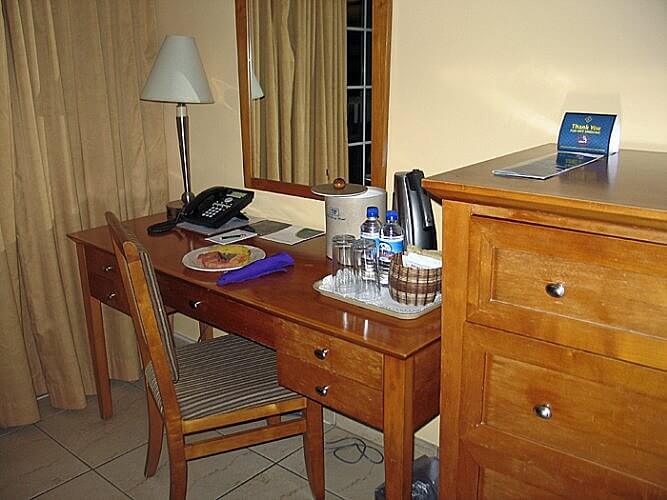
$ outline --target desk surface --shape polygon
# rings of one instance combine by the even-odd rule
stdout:
[[[313,290],[312,284],[328,273],[328,264],[325,254],[325,238],[320,237],[292,246],[286,246],[258,238],[248,239],[244,243],[262,248],[269,255],[285,250],[294,257],[297,263],[293,268],[284,273],[277,273],[243,283],[220,287],[215,284],[219,273],[207,273],[186,269],[181,262],[182,256],[190,250],[212,244],[199,235],[178,229],[159,236],[148,236],[145,229],[151,224],[160,220],[164,216],[149,216],[130,221],[128,226],[145,246],[152,257],[157,271],[195,283],[211,292],[252,307],[346,340],[398,358],[404,359],[440,339],[441,325],[439,308],[420,318],[412,320],[401,320],[346,304],[323,296]],[[111,251],[111,242],[107,226],[69,235],[73,240],[105,250]]]

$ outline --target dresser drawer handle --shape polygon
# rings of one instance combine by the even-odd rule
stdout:
[[[547,294],[552,297],[557,298],[562,298],[565,294],[566,290],[564,284],[560,283],[548,283],[545,288]]]
[[[536,405],[533,409],[536,416],[544,420],[549,420],[552,416],[552,411],[551,406],[548,402],[544,404]]]
[[[320,395],[324,397],[327,396],[329,390],[329,386],[327,385],[323,385],[325,386],[317,386],[315,387],[315,391]]]
[[[112,292],[108,293],[106,298],[110,301],[116,298],[117,297],[117,293],[115,292]]]
[[[327,348],[318,349],[320,348],[314,350],[314,354],[317,359],[323,360],[327,357],[329,353],[329,349]]]
[[[197,309],[201,306],[202,302],[203,301],[197,300],[190,300],[189,302],[189,306],[193,309]]]
[[[108,273],[112,272],[114,269],[113,265],[105,265],[103,268],[103,272]]]

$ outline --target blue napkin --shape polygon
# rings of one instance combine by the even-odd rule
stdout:
[[[272,273],[280,271],[286,271],[288,267],[294,265],[294,260],[287,252],[281,252],[271,256],[254,262],[240,269],[224,273],[218,278],[217,283],[220,287],[228,284],[241,282],[252,279]]]

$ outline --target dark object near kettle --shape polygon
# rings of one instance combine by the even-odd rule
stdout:
[[[393,208],[398,211],[400,224],[404,231],[406,245],[411,244],[424,249],[437,249],[436,233],[430,199],[421,185],[421,181],[424,177],[424,173],[420,170],[415,169],[410,172],[396,172],[394,178]]]

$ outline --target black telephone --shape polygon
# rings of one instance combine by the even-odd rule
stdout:
[[[171,230],[179,223],[183,221],[212,228],[218,228],[237,215],[251,202],[254,196],[254,192],[231,188],[218,186],[206,189],[189,202],[174,220],[154,224],[148,228],[148,234],[156,234]]]

